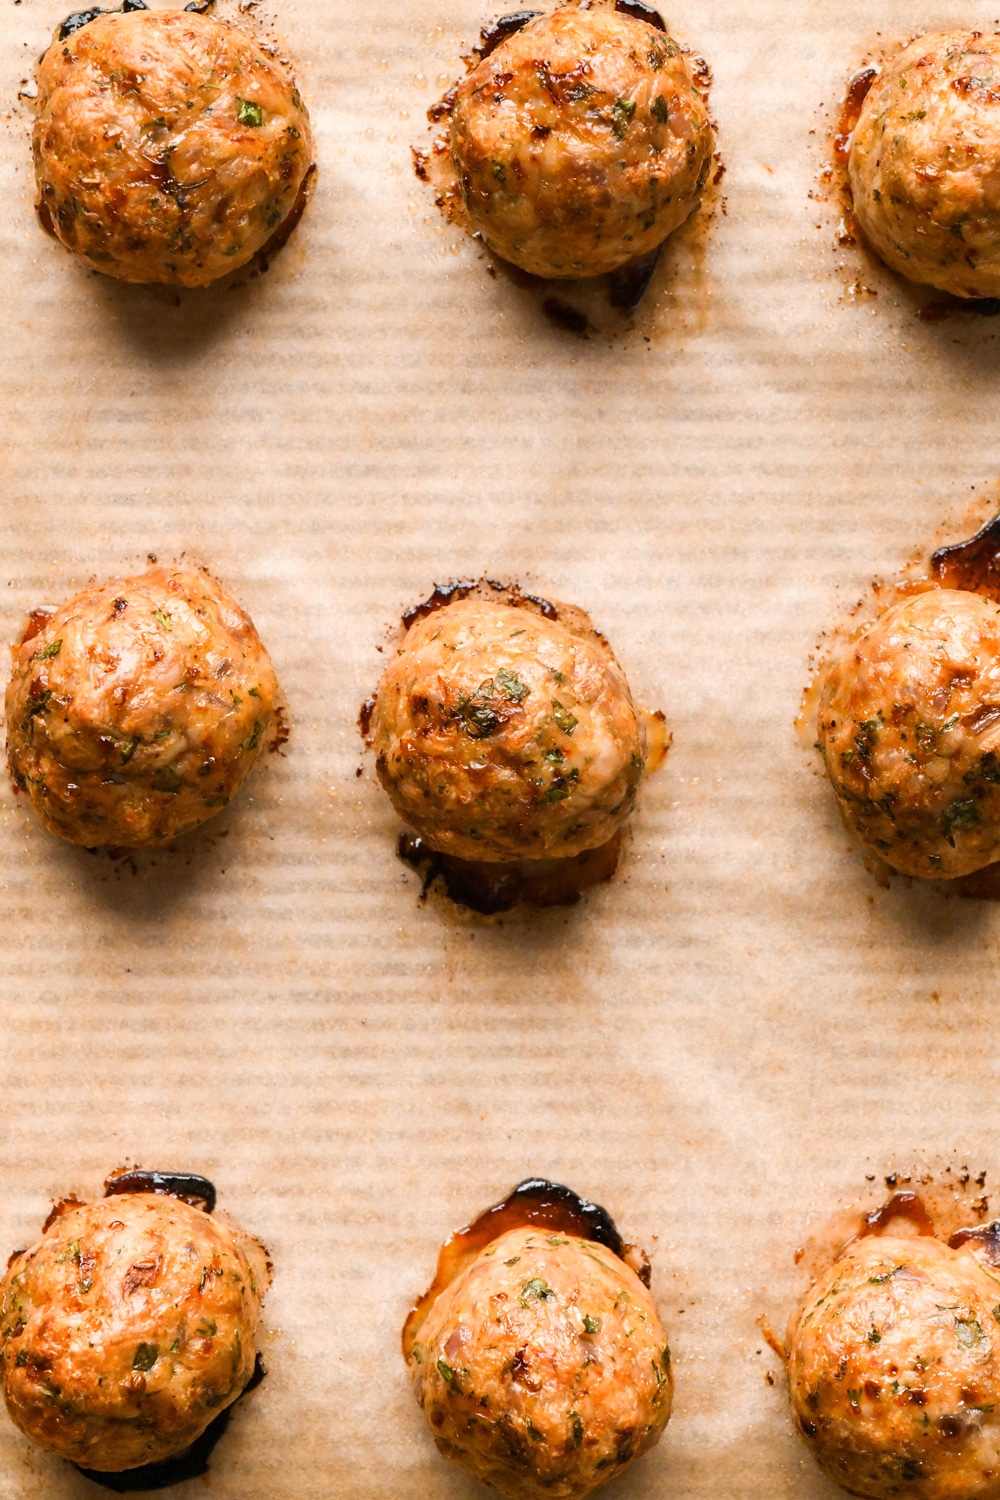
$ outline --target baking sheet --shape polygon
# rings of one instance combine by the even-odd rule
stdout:
[[[554,1176],[603,1203],[653,1256],[654,1288],[676,1351],[676,1412],[661,1447],[604,1492],[612,1497],[832,1497],[792,1433],[777,1364],[755,1324],[763,1311],[780,1323],[802,1283],[792,1252],[830,1212],[866,1189],[865,1175],[954,1160],[1000,1174],[994,1013],[1000,910],[897,882],[879,889],[842,832],[833,801],[793,730],[812,648],[870,581],[983,497],[1000,470],[997,324],[971,319],[924,325],[897,284],[834,246],[835,208],[815,198],[831,108],[877,32],[997,21],[979,0],[914,7],[886,0],[677,0],[666,8],[672,32],[711,60],[727,208],[669,252],[633,335],[582,342],[558,332],[439,215],[409,166],[425,117],[486,17],[479,0],[287,0],[266,15],[289,45],[315,122],[321,174],[306,220],[268,274],[233,291],[165,297],[86,274],[33,222],[27,110],[15,97],[67,0],[2,0],[0,239],[2,320],[0,638],[14,642],[26,610],[157,555],[209,563],[253,614],[279,671],[293,737],[209,831],[134,871],[59,845],[0,787],[0,1246],[25,1244],[60,1194],[93,1192],[123,1160],[210,1175],[227,1207],[270,1246],[277,1274],[266,1309],[268,1381],[237,1411],[207,1477],[170,1493],[291,1500],[470,1500],[481,1491],[438,1458],[405,1380],[397,1332],[446,1235],[529,1173]],[[356,718],[398,614],[440,580],[484,571],[581,604],[608,635],[642,699],[667,711],[675,748],[644,793],[619,878],[571,911],[484,921],[418,901],[419,881],[394,858],[396,823],[357,739]],[[100,1492],[0,1421],[0,1497],[75,1500]]]

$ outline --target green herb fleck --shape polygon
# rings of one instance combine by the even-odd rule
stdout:
[[[238,100],[239,107],[237,117],[239,123],[250,127],[259,128],[263,123],[263,112],[260,103],[247,100]]]
[[[153,1368],[159,1356],[159,1351],[157,1345],[149,1343],[142,1343],[138,1347],[133,1360],[133,1370],[147,1372]]]
[[[571,1425],[571,1447],[578,1448],[582,1445],[583,1437],[583,1424],[579,1413],[572,1410],[569,1414],[569,1418]]]
[[[152,780],[153,789],[162,793],[173,795],[177,794],[181,790],[182,782],[180,777],[172,766],[164,766],[157,771]]]
[[[580,721],[572,714],[557,700],[552,700],[552,709],[557,726],[564,734],[571,735]]]
[[[858,726],[858,732],[855,737],[855,745],[859,754],[864,759],[869,759],[876,742],[878,731],[884,727],[884,720],[882,715],[879,711],[872,719],[860,722]]]
[[[505,1261],[504,1264],[509,1267],[514,1265],[518,1263],[521,1258],[519,1255],[516,1255],[511,1258]]]
[[[650,108],[650,112],[653,118],[662,124],[667,124],[669,120],[669,108],[666,101],[662,95],[657,95],[653,100]]]
[[[64,1248],[56,1258],[58,1264],[62,1264],[70,1261],[79,1262],[80,1258],[80,1241],[77,1240],[72,1242]]]
[[[35,652],[31,658],[31,661],[40,660],[49,660],[59,656],[63,642],[59,639],[45,647]]]
[[[528,696],[530,691],[529,687],[507,668],[501,667],[496,674],[496,682],[501,693],[510,700],[519,704]]]
[[[203,1319],[196,1328],[196,1334],[200,1337],[207,1338],[211,1338],[215,1336],[217,1331],[217,1323],[215,1319]]]
[[[456,1378],[455,1371],[443,1361],[445,1360],[439,1358],[436,1363],[437,1370],[445,1382],[450,1385],[454,1383]]]
[[[495,684],[493,679],[485,679],[473,694],[460,696],[456,712],[464,727],[467,734],[474,739],[485,739],[490,737],[502,727],[503,719],[494,706]]]
[[[500,162],[494,161],[492,164],[492,173],[494,178],[501,184],[505,182],[506,176],[506,170],[504,165]]]
[[[263,725],[261,721],[255,720],[252,733],[249,741],[247,745],[247,750],[252,751],[256,749],[260,742],[263,731]]]
[[[549,1287],[545,1281],[539,1278],[533,1278],[523,1285],[520,1298],[522,1306],[527,1307],[531,1301],[544,1301],[555,1297],[555,1292]]]
[[[972,1348],[977,1344],[986,1341],[986,1335],[979,1321],[973,1317],[967,1318],[956,1318],[955,1323],[956,1338],[959,1346],[963,1348]]]
[[[955,847],[955,832],[970,832],[980,825],[980,816],[975,802],[971,800],[959,800],[951,803],[943,810],[940,820],[941,830],[951,847]]]
[[[29,699],[29,705],[25,716],[26,721],[30,721],[33,717],[47,710],[51,701],[53,695],[51,690],[46,690],[37,698],[33,697]]]
[[[133,735],[122,748],[121,759],[121,763],[124,765],[129,763],[139,745],[139,739]]]
[[[158,607],[152,611],[154,617],[167,629],[172,629],[172,617],[167,611]]]
[[[601,1323],[600,1317],[595,1318],[585,1314],[583,1320],[584,1328],[584,1332],[589,1335],[595,1334],[600,1331]]]
[[[882,1335],[873,1325],[869,1331],[867,1337],[867,1341],[869,1345],[875,1345],[881,1342]]]
[[[623,139],[636,111],[636,102],[619,96],[612,107],[612,126],[615,136],[619,139]]]

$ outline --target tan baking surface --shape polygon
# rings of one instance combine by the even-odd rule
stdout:
[[[484,18],[481,0],[288,0],[277,14],[316,122],[321,174],[307,220],[268,275],[239,291],[185,296],[182,306],[84,273],[34,223],[25,111],[14,95],[68,0],[2,0],[1,325],[0,637],[12,642],[27,609],[155,554],[209,562],[254,615],[280,674],[294,732],[215,830],[136,874],[59,845],[0,787],[0,1247],[13,1249],[34,1234],[54,1195],[91,1189],[121,1160],[208,1173],[228,1208],[270,1245],[278,1271],[267,1309],[269,1380],[234,1419],[207,1479],[182,1488],[230,1500],[470,1500],[480,1492],[438,1459],[409,1391],[397,1348],[398,1329],[446,1234],[530,1172],[552,1175],[604,1203],[654,1257],[654,1287],[676,1350],[676,1415],[659,1450],[605,1492],[609,1499],[833,1496],[794,1436],[756,1315],[786,1306],[799,1282],[790,1255],[813,1226],[875,1173],[952,1153],[999,1173],[995,1004],[1000,911],[897,884],[881,891],[865,871],[792,729],[811,647],[875,572],[889,569],[1000,470],[997,324],[973,319],[925,325],[888,278],[866,277],[880,296],[846,301],[828,210],[812,201],[824,116],[875,30],[898,34],[919,17],[903,0],[677,0],[666,8],[672,30],[712,60],[729,214],[679,248],[633,338],[582,343],[540,324],[533,306],[439,218],[408,163],[430,105]],[[642,697],[666,709],[676,738],[666,769],[646,787],[621,877],[571,912],[488,924],[417,903],[418,882],[394,857],[395,822],[355,737],[358,705],[375,680],[386,630],[435,580],[487,571],[582,604],[608,634]],[[102,1493],[26,1443],[0,1418],[0,1497],[68,1500]],[[926,25],[995,22],[991,5],[947,0],[919,12]]]

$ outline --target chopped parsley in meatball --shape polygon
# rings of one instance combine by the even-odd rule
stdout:
[[[659,246],[698,206],[711,162],[713,137],[706,104],[675,41],[646,22],[611,10],[563,8],[530,23],[498,46],[459,84],[451,117],[450,146],[463,201],[472,227],[497,255],[530,273],[549,278],[577,279],[607,273]]]
[[[882,1236],[857,1241],[810,1290],[789,1329],[788,1383],[796,1422],[826,1475],[852,1493],[876,1500],[998,1500],[1000,1483],[1000,1290],[996,1270],[980,1263],[970,1245],[954,1250],[936,1239]]]
[[[849,150],[849,172],[856,218],[868,243],[891,268],[910,279],[965,298],[1000,297],[1000,89],[1000,35],[957,31],[921,36],[902,51],[877,78],[866,99]]]
[[[1000,859],[1000,606],[972,592],[933,589],[890,608],[846,649],[826,674],[818,719],[819,745],[846,822],[861,840],[898,871],[929,878],[958,877]]]
[[[670,1416],[673,1382],[668,1342],[648,1290],[630,1268],[605,1246],[571,1235],[528,1227],[509,1230],[491,1243],[440,1293],[417,1332],[408,1359],[415,1392],[441,1453],[511,1500],[578,1500],[619,1473],[658,1441]]]
[[[311,134],[307,112],[286,69],[243,30],[200,14],[178,10],[104,13],[51,46],[40,63],[33,143],[40,218],[56,237],[94,269],[130,282],[202,286],[246,264],[295,208],[311,163]]]
[[[139,575],[88,588],[64,604],[21,643],[6,695],[7,756],[13,778],[49,831],[83,847],[118,846],[136,848],[161,845],[210,818],[236,794],[260,753],[273,719],[277,686],[271,662],[251,620],[208,572],[158,567]]]
[[[71,1209],[55,1220],[36,1245],[14,1257],[0,1288],[0,1372],[8,1413],[21,1431],[39,1445],[87,1469],[116,1472],[157,1462],[187,1449],[218,1414],[240,1396],[254,1369],[261,1290],[243,1248],[223,1222],[177,1199],[150,1193],[113,1197]]]
[[[608,844],[631,813],[645,764],[646,733],[619,665],[582,612],[562,607],[557,621],[505,602],[471,598],[457,601],[414,623],[380,681],[372,725],[379,777],[400,816],[434,849],[468,860],[491,861],[567,857]]]

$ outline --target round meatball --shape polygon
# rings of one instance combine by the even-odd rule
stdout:
[[[251,1266],[230,1230],[217,1220],[177,1199],[148,1194],[114,1197],[74,1208],[57,1219],[33,1248],[14,1257],[0,1288],[0,1366],[7,1409],[18,1428],[41,1446],[88,1469],[121,1472],[182,1453],[242,1391],[254,1369],[260,1296]]]
[[[311,136],[307,112],[287,71],[242,30],[196,13],[140,11],[101,15],[49,48],[38,69],[37,116],[33,138],[40,218],[47,228],[94,269],[129,282],[203,286],[245,264],[263,247],[297,204],[311,161]]]
[[[577,279],[609,272],[659,246],[697,207],[711,161],[713,138],[707,109],[676,43],[646,22],[612,11],[563,8],[527,25],[496,48],[459,86],[451,116],[450,147],[471,226],[498,256],[539,277]]]
[[[561,607],[556,621],[528,609],[478,598],[454,602],[412,625],[379,684],[373,726],[379,777],[400,816],[434,849],[469,860],[496,861],[572,856],[608,843],[631,813],[646,760],[646,734],[624,677],[611,652],[581,612]]]
[[[869,244],[891,268],[915,282],[928,284],[960,297],[997,297],[1000,293],[1000,94],[996,83],[1000,62],[1000,35],[964,31],[922,36],[902,51],[876,80],[864,104],[850,147],[849,172],[857,220]]]
[[[997,1281],[966,1248],[953,1250],[933,1238],[881,1238],[858,1241],[808,1294],[789,1330],[788,1380],[795,1419],[825,1473],[854,1494],[869,1497],[909,1497],[914,1500],[995,1500],[1000,1494],[1000,1335]]]
[[[819,713],[819,745],[848,826],[890,865],[907,874],[932,878],[959,877],[1000,859],[1000,607],[976,594],[954,590],[927,591],[888,610],[854,642],[827,673]]]
[[[7,751],[11,774],[48,830],[82,847],[119,846],[137,848],[162,844],[213,816],[239,789],[260,752],[272,720],[277,686],[270,660],[249,617],[208,573],[160,568],[84,590],[62,606],[21,643],[6,695]]]
[[[498,1237],[440,1294],[428,1314],[409,1356],[415,1391],[441,1453],[512,1500],[576,1500],[614,1476],[658,1441],[670,1415],[673,1387],[669,1347],[650,1295],[634,1272],[605,1247],[568,1235],[521,1227]]]

